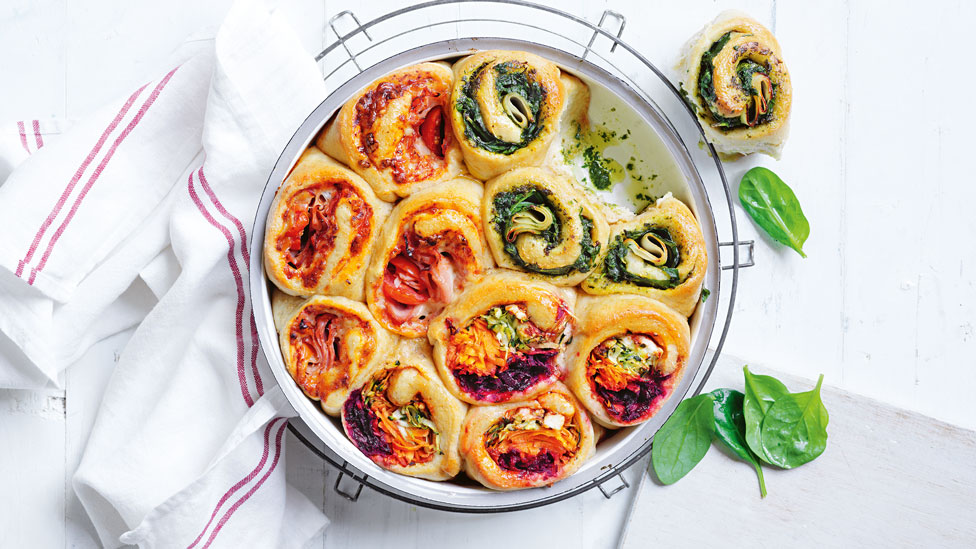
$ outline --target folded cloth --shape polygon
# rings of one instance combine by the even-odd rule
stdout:
[[[256,329],[248,298],[249,230],[261,191],[281,149],[310,111],[326,96],[318,68],[285,23],[252,0],[241,0],[232,8],[209,50],[183,58],[120,102],[41,147],[43,135],[26,123],[22,162],[0,188],[0,303],[0,329],[49,380],[94,342],[142,320],[114,370],[73,485],[104,545],[136,544],[155,547],[300,546],[328,523],[321,511],[285,482],[285,430],[292,411],[259,353]],[[143,321],[134,311],[119,310],[119,297],[140,277],[159,301]]]

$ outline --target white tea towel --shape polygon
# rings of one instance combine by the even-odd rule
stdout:
[[[259,196],[278,154],[299,124],[326,95],[316,64],[279,17],[250,0],[241,0],[232,8],[209,51],[178,60],[118,104],[77,125],[24,161],[0,188],[0,268],[0,329],[51,380],[95,341],[141,321],[113,373],[73,485],[104,545],[136,544],[149,547],[299,547],[328,523],[321,511],[286,483],[284,438],[290,409],[261,355],[248,296],[249,231]],[[120,308],[119,298],[138,276],[160,300],[144,320]]]

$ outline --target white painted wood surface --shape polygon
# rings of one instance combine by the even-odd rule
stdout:
[[[830,415],[827,450],[816,460],[790,471],[764,466],[768,496],[761,499],[753,467],[736,459],[716,443],[690,474],[671,486],[662,486],[652,474],[644,474],[620,549],[642,549],[650,545],[706,545],[719,538],[756,547],[818,546],[823,547],[972,547],[976,540],[976,516],[973,512],[976,495],[976,432],[825,385],[820,393]],[[707,390],[723,387],[743,389],[740,360],[722,359],[720,370],[710,379]],[[776,376],[795,392],[810,390],[816,380],[787,375],[754,364],[749,371]],[[687,523],[688,509],[694,509],[695,528],[673,528],[669,525]]]
[[[959,69],[969,45],[965,23],[976,16],[976,4],[959,0],[921,3],[759,0],[670,2],[663,0],[570,0],[559,6],[595,22],[606,8],[629,17],[624,37],[663,69],[670,67],[682,42],[723,8],[741,8],[772,27],[782,44],[795,88],[792,134],[781,161],[753,157],[725,165],[732,182],[756,163],[771,167],[793,186],[813,226],[805,260],[758,234],[739,210],[744,238],[757,238],[757,267],[744,272],[727,351],[807,378],[824,371],[830,384],[969,428],[976,428],[976,344],[974,340],[976,248],[970,242],[976,223],[969,209],[976,195],[967,164],[975,115],[962,100],[976,84],[973,72]],[[126,2],[62,0],[8,0],[0,4],[0,121],[54,117],[74,120],[142,83],[184,38],[211,38],[231,1]],[[95,544],[91,528],[68,483],[81,454],[105,383],[129,334],[121,334],[99,344],[67,372],[61,389],[32,394],[15,390],[0,390],[0,545],[19,547],[87,547]],[[499,516],[460,516],[418,509],[366,491],[358,504],[347,503],[330,492],[335,473],[290,441],[288,474],[334,521],[325,543],[327,547],[406,545],[441,546],[462,541],[474,546],[492,544],[491,532],[510,530],[563,547],[608,547],[614,545],[632,491],[605,502],[598,491],[542,510]],[[328,15],[350,8],[364,21],[402,5],[391,1],[282,0],[281,5],[311,53],[328,42],[321,32]],[[0,361],[23,360],[10,346],[0,342]],[[787,473],[800,484],[809,480],[810,469]],[[655,497],[664,498],[668,492],[651,488]],[[540,533],[537,523],[552,524]]]

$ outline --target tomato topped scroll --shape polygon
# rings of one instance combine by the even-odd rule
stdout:
[[[466,165],[474,176],[483,180],[496,176],[514,167],[540,165],[558,132],[558,121],[565,99],[565,93],[559,69],[554,63],[530,53],[509,51],[483,51],[462,59],[453,66],[455,77],[450,110],[452,129],[461,147]]]
[[[720,153],[731,155],[759,152],[778,158],[787,137],[792,95],[791,81],[778,42],[769,30],[751,18],[734,11],[726,11],[687,42],[678,68],[683,75],[682,88],[688,95],[706,135]]]
[[[378,465],[397,473],[438,481],[452,478],[460,471],[459,434],[468,407],[455,398],[445,389],[429,359],[422,350],[420,340],[411,340],[401,344],[394,355],[371,373],[349,396],[342,408],[342,424],[347,435],[356,447]]]
[[[345,163],[370,183],[378,196],[385,201],[393,201],[427,185],[457,177],[463,170],[461,150],[449,126],[450,97],[454,74],[445,63],[423,63],[398,70],[372,83],[347,102],[316,142],[322,150]]]
[[[483,210],[486,236],[497,264],[507,268],[527,272],[557,285],[573,286],[581,282],[606,254],[609,227],[601,211],[569,180],[542,168],[519,168],[506,173],[486,183]]]
[[[269,277],[278,288],[291,295],[308,296],[315,294],[336,295],[362,300],[363,275],[380,227],[391,207],[377,198],[370,187],[357,175],[328,157],[313,146],[304,152],[288,177],[278,190],[269,212],[264,247],[265,268]]]
[[[277,318],[285,317],[279,325],[280,348],[287,370],[306,395],[314,400],[319,400],[324,411],[330,415],[337,416],[352,387],[364,373],[388,355],[393,348],[396,338],[379,325],[363,304],[343,297],[315,296],[296,305],[291,301],[299,299],[276,292],[271,303]],[[284,316],[278,313],[283,308]]]
[[[460,399],[473,404],[509,402],[534,396],[565,375],[564,349],[573,337],[575,321],[571,312],[575,302],[575,292],[509,272],[497,271],[467,287],[462,295],[431,322],[427,336],[434,347],[434,361],[447,388]]]
[[[488,488],[499,490],[513,490],[550,485],[574,473],[593,453],[595,441],[593,427],[583,407],[564,385],[557,383],[547,391],[530,400],[507,404],[472,408],[465,421],[461,437],[461,449],[467,474]]]
[[[676,199],[668,193],[634,219],[613,225],[607,253],[597,269],[580,286],[586,293],[600,295],[616,293],[630,293],[644,295],[658,300],[686,316],[691,316],[699,302],[707,264],[707,254],[701,230],[693,214],[684,203]]]
[[[577,309],[580,324],[579,333],[567,352],[571,369],[566,382],[599,424],[612,428],[639,424],[651,418],[671,395],[682,378],[690,349],[690,332],[686,319],[668,307],[650,298],[634,295],[616,295],[599,298],[582,298]]]
[[[376,319],[391,331],[407,337],[422,337],[426,335],[429,322],[460,294],[466,284],[492,267],[492,260],[482,233],[481,204],[483,189],[480,183],[461,178],[420,191],[401,201],[386,221],[377,243],[371,264],[366,275],[366,300]]]

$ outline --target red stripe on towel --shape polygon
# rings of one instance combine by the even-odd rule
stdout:
[[[195,540],[189,545],[187,549],[191,549],[198,544],[212,523],[221,508],[232,495],[255,478],[266,463],[270,452],[270,433],[275,422],[285,418],[274,418],[269,422],[264,431],[264,447],[262,456],[255,468],[229,489],[219,500],[215,506],[208,521]]]
[[[58,201],[37,232],[25,256],[19,263],[15,273],[18,277],[22,276],[25,265],[30,262],[44,234],[59,213],[82,176],[94,158],[101,149],[108,137],[115,129],[127,113],[138,96],[148,85],[148,83],[134,92],[128,99],[112,121],[106,128],[88,155],[77,170],[62,193]],[[21,133],[24,146],[26,148],[26,136],[22,127]]]
[[[39,126],[39,120],[33,120],[33,128],[35,139],[36,144],[38,149],[42,148],[44,144],[43,141]]]
[[[247,386],[244,364],[243,318],[245,303],[245,295],[242,277],[235,255],[235,241],[233,236],[227,228],[217,222],[205,207],[199,197],[193,185],[193,173],[191,172],[188,181],[188,188],[190,197],[206,220],[223,234],[228,244],[227,260],[234,278],[237,292],[237,301],[235,321],[237,348],[237,370],[243,398],[249,407],[253,405],[254,401]]]
[[[26,131],[25,125],[23,121],[18,121],[17,124],[21,143],[25,151],[29,154],[32,154],[28,146]]]
[[[275,455],[270,467],[257,483],[246,493],[234,503],[222,517],[214,529],[203,548],[206,549],[212,544],[215,538],[222,528],[238,508],[250,498],[263,484],[276,468],[281,454],[283,433],[287,424],[282,424],[278,430],[276,435],[275,446]]]
[[[222,216],[236,226],[240,238],[242,255],[245,263],[245,267],[249,272],[250,262],[250,255],[248,250],[246,233],[242,222],[225,208],[207,181],[203,168],[202,166],[197,172],[198,178],[204,190]],[[250,313],[251,359],[251,368],[258,396],[263,396],[263,381],[257,366],[257,358],[259,341],[253,312]]]
[[[115,140],[75,200],[67,216],[55,232],[36,268],[32,268],[28,284],[33,285],[37,274],[42,271],[54,247],[68,225],[71,221],[90,190],[97,180],[108,163],[112,158],[120,145],[135,128],[143,118],[179,67],[172,70],[163,78],[140,108],[136,115],[129,123]]]

